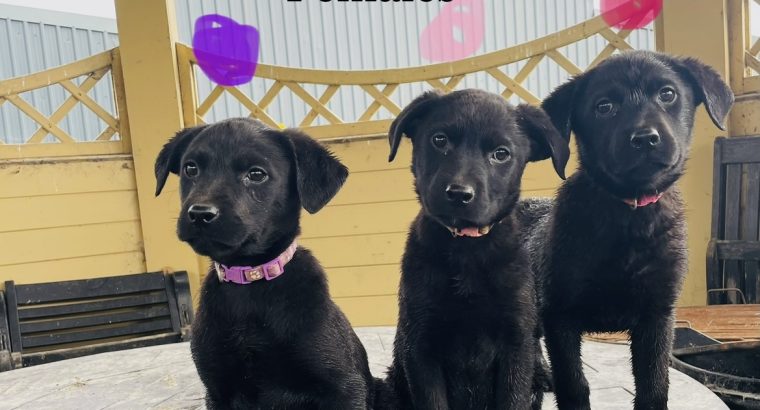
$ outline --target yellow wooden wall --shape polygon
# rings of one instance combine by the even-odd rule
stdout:
[[[13,280],[19,283],[33,283],[145,272],[145,266],[133,167],[131,156],[120,155],[37,161],[0,161],[0,274],[0,281]]]
[[[328,147],[350,168],[349,178],[340,192],[323,210],[313,216],[303,211],[301,244],[311,249],[327,271],[332,295],[355,326],[376,325],[395,325],[397,318],[397,292],[400,276],[400,262],[409,226],[420,209],[414,193],[410,168],[411,144],[405,139],[393,164],[387,162],[389,147],[386,138],[367,140],[342,143],[329,143]],[[553,170],[549,160],[538,164],[530,164],[523,181],[523,196],[552,196],[560,180]]]

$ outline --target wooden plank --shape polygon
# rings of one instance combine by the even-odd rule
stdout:
[[[68,258],[11,265],[7,265],[2,268],[4,279],[11,279],[19,283],[38,283],[44,281],[66,280],[73,278],[91,278],[122,274],[126,272],[142,272],[146,271],[144,255],[141,249],[132,251],[110,254]]]
[[[184,271],[171,273],[171,276],[177,296],[177,300],[180,319],[180,326],[185,327],[190,326],[194,318],[193,313],[193,306],[191,290],[189,280],[188,273]]]
[[[348,71],[320,70],[273,66],[266,64],[258,64],[256,73],[256,77],[299,83],[328,84],[381,84],[418,82],[434,79],[446,78],[479,71],[489,68],[502,66],[543,54],[548,50],[561,48],[587,38],[608,28],[607,24],[600,15],[558,32],[501,50],[452,62],[448,62],[408,68],[377,70],[358,70]],[[621,40],[614,40],[623,47]]]
[[[20,319],[25,320],[47,318],[59,316],[88,313],[92,313],[116,309],[132,308],[141,306],[161,304],[165,304],[168,300],[165,292],[153,292],[149,293],[99,300],[39,307],[21,309],[18,313]]]
[[[118,131],[123,148],[125,153],[131,153],[131,140],[128,110],[126,102],[125,88],[122,70],[122,64],[120,52],[118,48],[113,50],[113,59],[111,72],[112,76],[114,95],[120,127]]]
[[[361,204],[328,206],[316,214],[312,215],[304,212],[301,220],[302,224],[302,239],[309,239],[325,237],[382,233],[406,232],[410,223],[420,210],[420,206],[415,199],[404,200],[404,201]]]
[[[723,162],[723,148],[725,144],[726,137],[717,137],[714,143],[713,162],[713,176],[712,199],[712,210],[711,233],[712,238],[719,238],[722,234],[722,230],[723,222],[722,218],[724,214],[724,193],[723,188],[725,185],[725,174]]]
[[[723,162],[727,164],[748,163],[760,162],[760,137],[756,136],[751,137],[731,137],[728,142],[723,145]]]
[[[206,114],[211,108],[218,99],[225,91],[225,87],[218,85],[214,87],[206,98],[201,104],[197,106],[196,110],[196,114],[201,117],[205,116]]]
[[[160,334],[122,340],[97,343],[98,344],[44,351],[25,354],[22,359],[23,363],[23,367],[33,366],[63,360],[89,355],[145,347],[154,346],[163,344],[179,342],[179,335],[172,333],[162,333]]]
[[[741,188],[741,182],[742,172],[740,164],[729,164],[726,166],[725,211],[725,218],[723,239],[730,240],[735,240],[739,239],[740,230]],[[742,288],[742,279],[740,274],[738,261],[729,260],[724,262],[724,287],[729,288]],[[734,293],[726,296],[729,303],[738,303],[738,298]]]
[[[349,168],[350,172],[349,180],[355,175],[361,172],[395,169],[403,169],[410,173],[412,146],[408,138],[403,138],[399,147],[396,158],[393,162],[388,162],[388,157],[390,150],[387,135],[373,139],[369,139],[358,141],[334,142],[330,142],[323,144],[332,152]]]
[[[677,320],[684,321],[692,328],[719,340],[732,340],[751,339],[760,340],[760,304],[749,304],[747,305],[719,305],[703,307],[682,307],[676,308],[676,314]]]
[[[333,298],[365,296],[371,296],[396,294],[398,290],[401,269],[399,263],[376,265],[339,268],[331,268],[326,271],[330,287],[330,293]]]
[[[147,322],[141,322],[133,325],[127,326],[105,328],[93,330],[35,336],[22,336],[22,345],[24,349],[68,343],[80,342],[84,341],[139,334],[171,329],[171,319],[166,319],[154,320]]]
[[[348,138],[352,139],[370,136],[386,136],[392,122],[391,120],[375,120],[373,121],[338,123],[334,123],[329,125],[325,125],[305,127],[302,130],[316,139],[323,141],[329,141],[334,139],[341,140]]]
[[[30,322],[22,322],[20,325],[21,333],[24,334],[64,330],[94,326],[104,325],[157,318],[170,316],[170,311],[168,305],[161,305],[124,312],[102,314],[98,315],[77,317],[61,319]]]
[[[55,228],[42,230],[22,231],[0,233],[0,241],[3,245],[4,251],[4,257],[0,263],[0,267],[19,264],[52,260],[137,251],[142,251],[142,236],[139,221]]]
[[[49,118],[52,123],[57,124],[66,117],[66,116],[77,104],[77,100],[74,96],[70,95],[66,99],[55,111]],[[88,78],[83,82],[79,88],[82,92],[86,93],[95,86],[100,79],[108,72],[108,68],[105,68],[90,74]],[[39,128],[29,139],[29,141],[42,141],[48,132],[43,128]]]
[[[746,171],[745,185],[743,191],[745,196],[744,201],[744,207],[742,210],[742,240],[758,241],[758,254],[760,257],[760,163],[753,163],[745,165]],[[744,290],[748,303],[760,303],[760,266],[756,260],[754,261],[744,261],[744,281],[745,285]]]
[[[382,106],[377,100],[374,100],[368,107],[365,111],[357,120],[357,122],[367,121],[372,119],[375,114]],[[399,84],[387,84],[381,91],[382,94],[387,97],[390,97],[395,91],[398,88]],[[370,85],[371,88],[375,86]]]
[[[165,276],[164,281],[165,291],[167,295],[168,301],[169,314],[171,322],[172,331],[179,334],[180,332],[180,320],[177,299],[176,290],[174,286],[174,281],[169,277]]]
[[[714,289],[718,289],[723,287],[723,281],[722,262],[718,259],[717,252],[717,246],[715,241],[723,235],[723,231],[725,210],[725,166],[723,163],[723,149],[726,143],[726,137],[717,137],[714,143],[713,162],[712,216],[711,225],[711,239],[708,245],[706,264],[706,280],[707,290]],[[708,293],[707,297],[709,305],[719,304],[725,301],[725,295],[714,293]]]
[[[65,161],[53,160],[36,163],[15,163],[0,165],[0,178],[3,182],[0,198],[10,198],[92,192],[135,190],[134,164],[131,158],[103,158],[80,159]]]
[[[29,75],[9,79],[0,81],[0,97],[21,93],[32,90],[49,86],[51,84],[57,83],[64,79],[73,79],[109,66],[112,60],[112,50],[108,50],[92,56],[64,65]]]
[[[141,292],[147,292],[165,289],[165,278],[163,272],[152,272],[142,274],[128,275],[81,280],[74,280],[58,282],[23,285],[16,285],[17,300],[20,306],[80,299],[122,295]]]
[[[115,191],[95,193],[81,193],[8,198],[4,199],[0,198],[0,215],[15,215],[15,217],[7,219],[0,228],[0,232],[20,231],[89,224],[96,224],[116,222],[139,221],[139,215],[136,191],[127,191]]]
[[[62,143],[76,143],[76,141],[67,133],[56,124],[51,121],[37,110],[36,108],[17,95],[13,95],[5,97],[10,103],[14,105],[22,112],[34,121],[34,122],[56,138]],[[30,139],[25,142],[28,144],[41,143],[41,138],[38,140]]]
[[[332,85],[327,87],[319,99],[319,102],[324,105],[328,104],[330,100],[339,89],[339,85]],[[312,108],[307,114],[302,121],[300,126],[308,126],[312,124],[315,119],[320,115],[316,110]]]
[[[8,321],[11,343],[11,352],[20,352],[22,347],[21,342],[21,334],[19,324],[19,314],[14,281],[5,281],[5,292],[7,299],[8,317]]]
[[[352,326],[396,326],[398,319],[398,297],[394,294],[388,295],[361,297],[356,297],[336,298],[335,302],[346,315]]]
[[[51,158],[81,156],[112,156],[129,153],[130,149],[126,148],[121,141],[94,141],[90,142],[86,142],[62,144],[34,144],[0,145],[0,159],[5,160],[26,160],[32,158]]]
[[[380,171],[357,173],[350,174],[347,181],[341,190],[330,203],[332,205],[341,205],[363,203],[369,203],[393,201],[402,201],[416,198],[413,188],[413,178],[409,169],[392,169]]]
[[[276,129],[279,128],[279,122],[273,118],[263,109],[255,103],[246,95],[236,87],[225,87],[225,90],[250,112],[250,117],[258,119],[263,122]]]
[[[311,249],[326,269],[337,267],[362,266],[385,264],[396,264],[400,262],[408,232],[402,233],[367,235],[302,240],[301,244],[307,248]]]
[[[717,240],[715,242],[717,250],[718,259],[724,259],[733,261],[744,260],[752,260],[756,261],[760,260],[760,241],[724,240]]]
[[[339,124],[344,122],[326,106],[321,104],[321,103],[304,89],[300,84],[292,82],[283,82],[285,86],[289,89],[305,103],[320,114],[324,118],[331,124]]]
[[[115,118],[88,95],[86,91],[77,87],[74,83],[69,80],[60,82],[61,86],[71,93],[71,95],[79,101],[96,115],[104,122],[112,128],[117,130],[119,127],[118,120]]]
[[[7,306],[4,292],[0,291],[0,351],[10,351],[11,349],[10,332],[9,328],[8,319]],[[3,371],[2,366],[0,366],[0,371]]]

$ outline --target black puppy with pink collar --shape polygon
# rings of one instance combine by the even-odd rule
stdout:
[[[568,145],[555,130],[546,114],[539,108],[527,105],[513,107],[500,95],[469,89],[444,95],[434,92],[423,94],[406,107],[392,124],[389,136],[391,148],[390,160],[394,159],[403,135],[409,136],[413,143],[412,170],[421,209],[411,226],[403,258],[399,300],[399,319],[394,347],[393,363],[388,373],[389,383],[396,391],[399,409],[435,410],[526,409],[530,407],[532,379],[537,357],[535,288],[527,253],[520,238],[519,224],[513,211],[519,199],[521,179],[526,163],[551,157],[558,173],[562,176],[569,154]]]
[[[370,373],[366,352],[343,314],[330,298],[325,273],[310,252],[296,245],[301,207],[312,213],[317,212],[337,193],[348,175],[347,169],[323,147],[303,133],[295,130],[273,130],[251,119],[233,119],[181,131],[164,146],[156,161],[157,195],[161,192],[169,173],[179,174],[182,205],[177,224],[178,236],[200,254],[208,256],[215,262],[203,285],[199,309],[193,324],[191,346],[194,362],[207,391],[206,404],[209,409],[336,409],[352,410],[374,408],[375,382]]]
[[[581,166],[560,188],[555,200],[530,200],[522,202],[518,210],[526,230],[533,267],[538,279],[542,322],[554,378],[554,388],[559,409],[590,409],[589,386],[583,374],[581,358],[581,335],[586,332],[624,331],[630,333],[633,373],[636,389],[634,409],[666,409],[668,398],[668,367],[673,335],[674,307],[687,271],[686,232],[683,203],[676,182],[684,173],[697,106],[704,105],[713,122],[721,128],[734,99],[730,89],[713,69],[697,60],[638,50],[615,56],[557,88],[541,105],[568,142],[572,130],[575,134]]]

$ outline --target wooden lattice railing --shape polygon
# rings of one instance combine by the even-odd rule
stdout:
[[[729,5],[729,24],[732,60],[732,87],[737,95],[760,93],[760,38],[754,39],[751,30],[752,25],[760,23],[760,12],[756,12],[760,7],[760,0],[733,0]]]
[[[273,81],[261,98],[255,101],[236,87],[215,86],[205,98],[200,99],[195,77],[197,60],[189,46],[177,44],[180,84],[183,102],[184,120],[187,126],[205,123],[205,117],[213,105],[227,92],[246,109],[250,117],[258,119],[274,127],[281,126],[281,119],[273,117],[267,110],[283,90],[288,90],[311,109],[298,123],[286,125],[302,127],[315,137],[322,139],[371,136],[387,133],[391,119],[372,120],[382,107],[395,117],[402,109],[390,98],[401,84],[421,83],[446,92],[454,90],[467,75],[484,73],[497,81],[503,88],[502,95],[506,98],[517,96],[521,100],[535,105],[541,100],[522,85],[543,59],[549,59],[572,76],[584,71],[562,53],[560,49],[598,34],[606,41],[606,45],[587,68],[593,67],[617,51],[633,48],[626,40],[631,30],[612,30],[600,15],[559,32],[529,42],[494,52],[453,62],[409,68],[363,71],[313,70],[258,64],[255,77]],[[341,118],[328,108],[328,103],[341,87],[358,87],[371,98],[371,103],[355,118]],[[525,62],[516,75],[510,76],[502,68],[509,64]],[[306,91],[305,85],[326,87],[316,96]],[[318,117],[323,118],[325,125],[313,124]]]
[[[0,159],[130,153],[130,147],[128,126],[119,51],[115,48],[72,63],[26,76],[0,81],[0,105],[10,104],[34,122],[36,129],[31,135],[25,136],[22,144],[9,144],[0,139]],[[80,135],[72,135],[59,125],[78,105],[85,107],[105,124],[105,128],[99,131],[99,135],[88,138]],[[66,97],[61,105],[54,109],[50,115],[45,115],[22,95],[58,84],[66,93]],[[108,77],[112,80],[110,86],[114,100],[115,113],[111,113],[88,94],[98,82]]]

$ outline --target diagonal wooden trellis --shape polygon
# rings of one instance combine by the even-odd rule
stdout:
[[[79,61],[28,76],[11,79],[0,82],[0,106],[7,102],[31,119],[39,127],[20,145],[12,145],[0,143],[0,158],[14,158],[44,155],[49,156],[123,153],[128,153],[130,149],[128,127],[125,112],[125,105],[119,53],[118,49],[113,49]],[[74,108],[80,104],[85,107],[106,124],[106,128],[92,141],[86,142],[62,129],[59,125]],[[46,116],[21,96],[21,94],[55,85],[60,85],[68,94],[65,100],[50,116]],[[112,79],[112,88],[118,113],[116,117],[105,109],[88,94],[110,71]],[[42,144],[48,135],[54,137],[56,144]],[[78,86],[73,80],[80,77],[86,77]],[[111,141],[118,132],[119,141]]]
[[[760,38],[753,38],[751,27],[760,20],[760,13],[753,13],[753,8],[758,9],[760,5],[760,0],[730,0],[728,4],[729,51],[731,58],[730,77],[732,88],[737,95],[760,93]]]
[[[504,88],[501,94],[506,98],[516,96],[527,103],[538,104],[541,100],[522,85],[544,59],[550,60],[570,75],[580,74],[583,70],[560,52],[561,48],[599,34],[607,43],[588,68],[595,66],[618,50],[629,50],[634,48],[626,41],[632,30],[614,30],[599,16],[556,33],[522,44],[495,52],[454,62],[402,69],[358,71],[312,70],[258,64],[256,77],[275,80],[259,101],[255,101],[235,87],[215,86],[204,100],[199,100],[194,67],[197,62],[190,47],[178,43],[177,49],[185,125],[203,124],[205,116],[225,93],[229,94],[249,112],[249,116],[260,120],[276,128],[280,122],[266,110],[281,91],[286,89],[308,106],[309,110],[299,124],[317,138],[332,138],[359,137],[384,134],[391,120],[371,120],[382,107],[394,116],[402,110],[391,98],[401,84],[423,83],[445,92],[453,91],[469,74],[484,73],[498,82]],[[358,87],[370,97],[371,103],[360,115],[352,119],[341,118],[327,106],[341,87]],[[522,61],[526,62],[515,76],[510,76],[502,67]],[[308,84],[326,86],[319,96],[313,96],[303,87]],[[323,118],[328,125],[313,125],[318,117]]]

